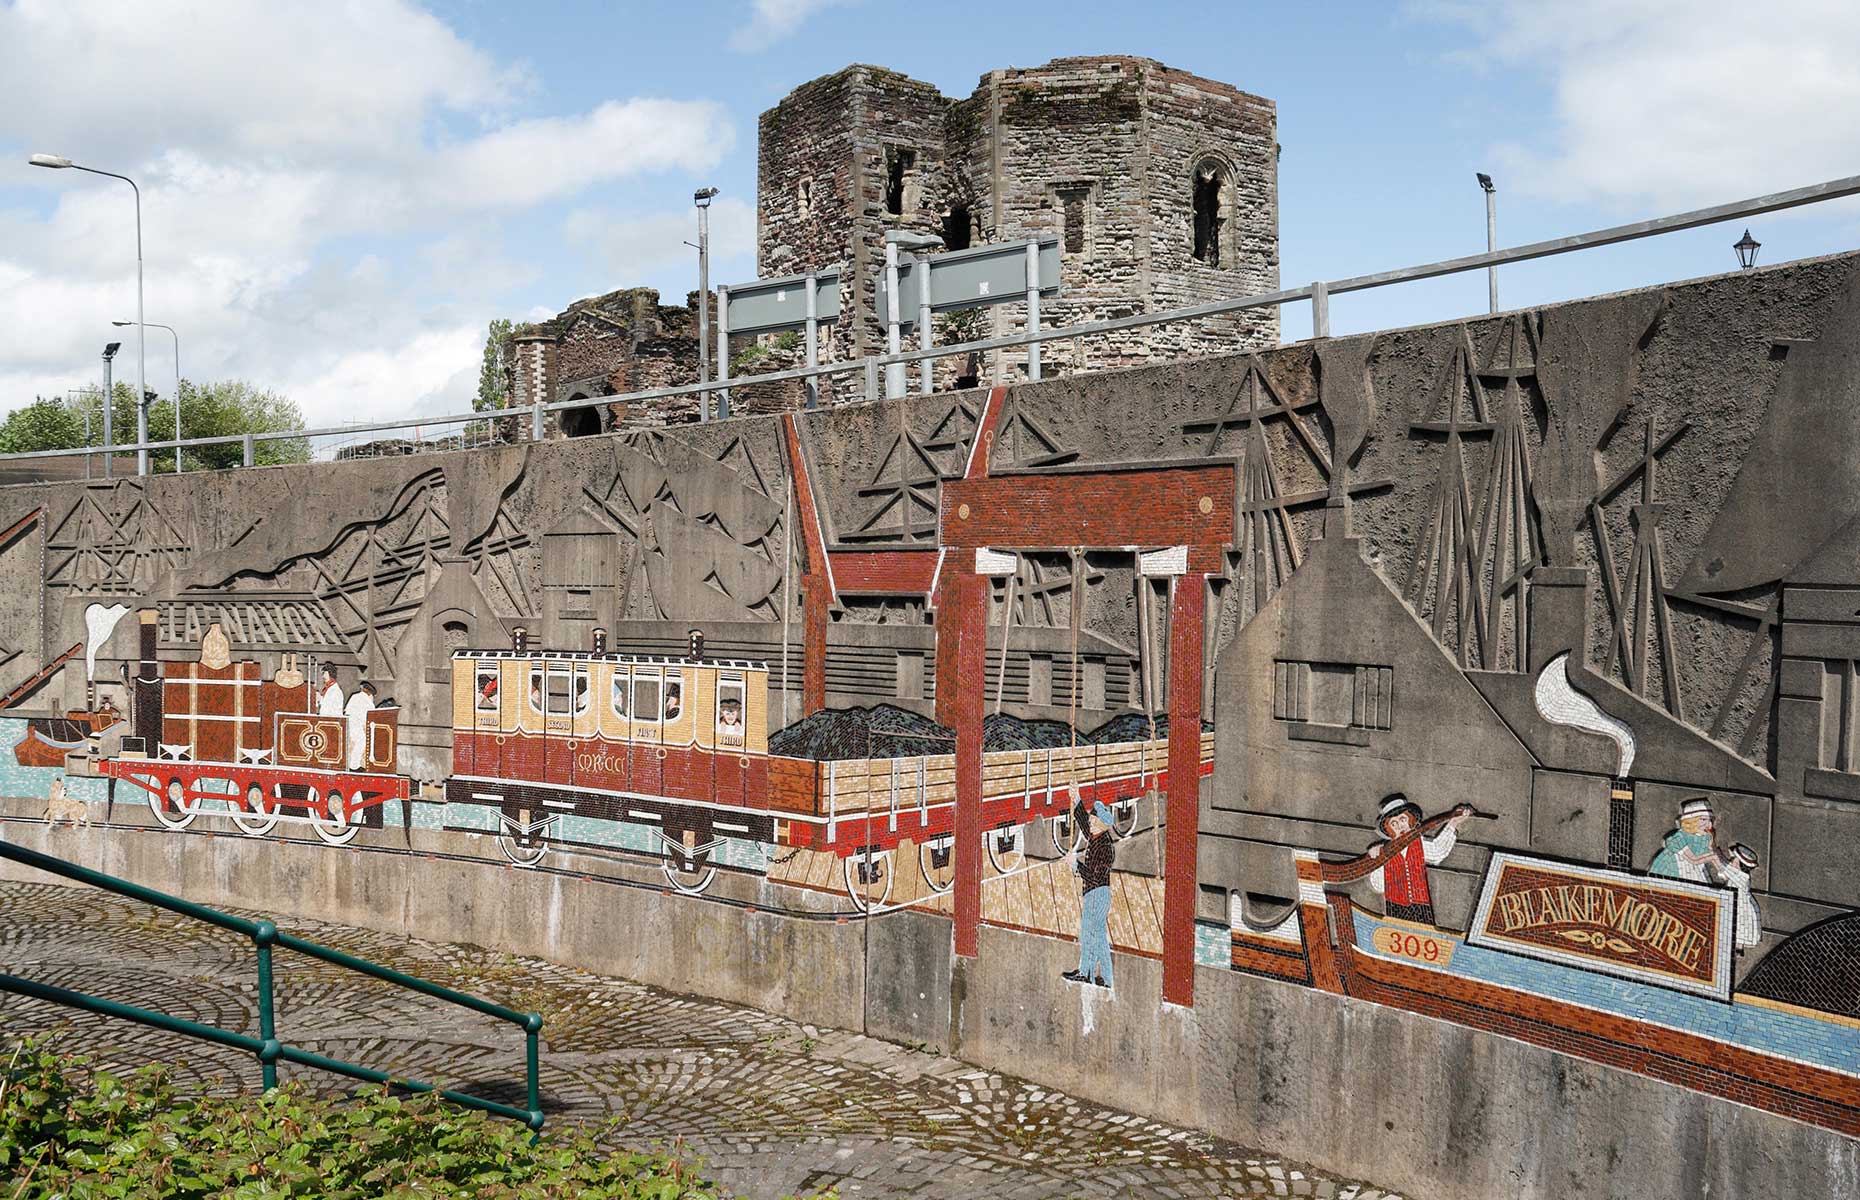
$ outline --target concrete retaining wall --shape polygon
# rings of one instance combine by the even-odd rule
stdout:
[[[422,833],[414,856],[286,841],[167,834],[150,829],[57,830],[13,821],[0,828],[7,839],[200,901],[529,954],[682,992],[749,1004],[804,1021],[947,1049],[961,1058],[1119,1108],[1183,1124],[1400,1190],[1421,1200],[1789,1198],[1860,1196],[1860,1143],[1839,1134],[1500,1037],[1385,1007],[1230,972],[1199,970],[1194,1009],[1159,1006],[1160,964],[1120,954],[1114,994],[1062,983],[1076,951],[1057,940],[984,928],[980,958],[952,964],[948,922],[904,912],[866,922],[796,917],[754,908],[759,888],[742,880],[737,904],[671,899],[653,889],[428,856],[483,849],[463,836]],[[0,878],[43,880],[41,873],[0,862]]]

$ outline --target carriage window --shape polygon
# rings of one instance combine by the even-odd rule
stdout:
[[[577,666],[574,675],[574,714],[579,717],[591,709],[592,693],[586,666]]]
[[[475,686],[475,708],[482,712],[496,712],[499,708],[500,676],[495,663],[481,663],[476,667]]]
[[[674,720],[681,716],[683,695],[682,678],[681,674],[673,673],[667,677],[665,684],[664,714],[667,721]]]
[[[543,712],[543,685],[544,673],[541,667],[532,667],[530,674],[528,697],[531,710],[539,713]]]
[[[613,712],[617,717],[626,718],[629,712],[628,691],[630,682],[625,668],[616,666],[611,686],[611,704]]]
[[[723,677],[719,680],[717,702],[716,725],[719,743],[739,746],[743,744],[746,716],[745,706],[746,688],[743,679]]]
[[[660,721],[660,680],[656,675],[650,676],[639,674],[633,678],[632,707],[633,719],[637,721]]]
[[[564,717],[569,715],[572,681],[568,671],[563,668],[549,671],[548,684],[547,715],[553,717]]]

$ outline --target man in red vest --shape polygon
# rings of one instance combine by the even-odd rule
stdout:
[[[1420,827],[1423,812],[1399,791],[1386,797],[1379,808],[1377,825],[1386,840],[1371,847],[1368,855],[1385,860],[1369,877],[1370,886],[1385,897],[1385,914],[1389,917],[1434,926],[1435,916],[1426,869],[1443,861],[1457,843],[1457,828],[1475,813],[1469,806],[1457,807],[1436,835],[1404,837]]]

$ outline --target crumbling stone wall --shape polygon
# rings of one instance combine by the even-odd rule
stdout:
[[[1271,102],[1139,57],[1109,56],[1055,60],[1042,67],[991,71],[967,100],[951,101],[929,85],[878,67],[854,66],[797,88],[760,119],[759,274],[782,275],[838,264],[850,267],[827,357],[855,357],[882,351],[885,336],[872,297],[888,228],[939,234],[951,247],[1050,235],[1062,238],[1062,296],[1043,307],[1043,324],[1067,324],[1269,290],[1277,286],[1276,109]],[[1047,370],[1129,365],[1187,353],[1225,351],[1277,341],[1276,309],[1180,327],[1135,331],[1044,351]],[[1219,254],[1196,259],[1195,179],[1203,164],[1219,169]],[[987,318],[994,334],[1025,328],[1024,305],[1003,305]],[[938,364],[939,382],[953,383],[965,364]],[[1009,371],[1026,360],[1023,352],[1003,355]]]

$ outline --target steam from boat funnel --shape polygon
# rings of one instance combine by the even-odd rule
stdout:
[[[1537,678],[1534,694],[1535,704],[1540,714],[1550,723],[1601,735],[1615,742],[1620,753],[1616,776],[1628,777],[1636,751],[1636,743],[1632,732],[1626,724],[1605,712],[1592,700],[1575,689],[1568,679],[1567,666],[1570,655],[1567,651],[1548,662]]]
[[[116,626],[129,610],[128,606],[121,604],[106,606],[99,604],[90,604],[84,614],[87,634],[85,648],[86,682],[95,681],[95,656],[110,636]]]

